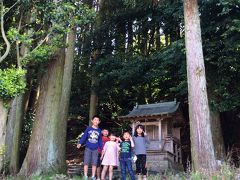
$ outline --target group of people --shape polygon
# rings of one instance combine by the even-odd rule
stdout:
[[[132,167],[133,160],[136,164],[136,172],[138,179],[147,180],[146,150],[146,146],[149,142],[144,131],[144,127],[140,124],[136,126],[133,138],[128,131],[123,132],[122,138],[116,136],[113,132],[109,133],[107,129],[100,130],[98,126],[100,123],[100,119],[98,116],[94,116],[91,121],[92,121],[92,126],[87,127],[78,144],[76,148],[80,148],[84,144],[86,144],[84,155],[84,175],[85,179],[88,179],[88,167],[91,163],[92,167],[92,175],[91,179],[105,180],[107,172],[108,170],[109,180],[112,180],[113,176],[113,171],[114,167],[118,167],[120,162],[121,178],[122,180],[126,180],[127,172],[129,173],[131,180],[135,180],[135,174]],[[97,178],[95,177],[97,173]]]

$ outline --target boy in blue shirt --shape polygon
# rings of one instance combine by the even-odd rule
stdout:
[[[95,176],[98,158],[98,148],[99,146],[101,150],[102,148],[102,136],[101,131],[98,127],[98,126],[100,122],[100,118],[97,116],[93,116],[92,121],[91,119],[92,125],[92,126],[87,127],[77,146],[77,148],[80,148],[82,144],[86,143],[86,147],[84,153],[84,175],[86,180],[88,177],[88,166],[91,162],[92,166],[92,180],[96,180]]]

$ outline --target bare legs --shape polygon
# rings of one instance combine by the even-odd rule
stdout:
[[[87,177],[88,175],[88,165],[84,165],[84,176]]]
[[[101,176],[101,180],[105,180],[106,173],[109,168],[109,180],[112,180],[113,174],[113,166],[110,166],[104,165],[102,171]]]
[[[99,179],[101,179],[101,166],[99,167],[97,167],[97,179],[101,180]]]
[[[92,165],[92,177],[95,177],[97,166],[96,165]]]
[[[109,180],[112,180],[113,174],[113,166],[109,166]]]
[[[92,177],[95,177],[97,167],[95,166],[97,165],[92,165]],[[87,177],[88,175],[88,165],[84,165],[84,176]]]
[[[105,177],[108,167],[107,165],[104,165],[102,171],[101,176],[101,180],[105,180]]]

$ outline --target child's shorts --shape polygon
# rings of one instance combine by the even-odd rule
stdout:
[[[92,150],[86,147],[84,153],[84,165],[88,165],[92,164],[90,165],[96,165],[97,167],[98,159],[98,150],[96,149],[97,150]]]

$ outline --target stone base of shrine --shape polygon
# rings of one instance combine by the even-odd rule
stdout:
[[[175,173],[182,171],[183,171],[183,166],[181,163],[177,162],[176,163],[176,159],[173,154],[167,151],[153,150],[149,150],[147,154],[147,168],[149,171],[153,171],[161,173],[164,173],[168,171]]]

